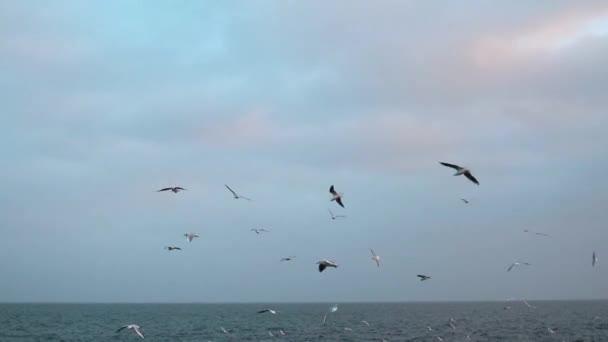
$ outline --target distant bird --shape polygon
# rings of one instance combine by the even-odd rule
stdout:
[[[537,307],[533,306],[530,304],[525,300],[523,300],[524,304],[529,308],[535,308]]]
[[[339,266],[334,262],[326,259],[321,260],[323,261],[319,261],[316,263],[320,266],[318,266],[319,272],[323,272],[327,267],[331,267],[336,268]]]
[[[336,303],[334,306],[330,307],[330,310],[328,310],[332,313],[337,311],[338,310],[338,306]]]
[[[296,257],[297,256],[290,256],[288,257],[283,258],[280,260],[281,262],[286,261],[291,261],[292,259]]]
[[[220,327],[220,328],[222,331],[222,332],[226,334],[229,333],[224,327]]]
[[[429,326],[427,326],[427,328],[429,331],[433,331],[433,329]]]
[[[225,183],[225,187],[233,194],[235,200],[236,199],[245,199],[251,201],[251,199],[243,196],[239,195],[234,191],[227,185]]]
[[[555,331],[548,327],[547,328],[548,332],[552,334],[555,334]]]
[[[274,334],[270,331],[268,331],[268,335],[271,337],[274,337]]]
[[[344,215],[334,215],[332,211],[329,208],[328,210],[331,216],[332,220],[334,220],[338,218],[346,218],[346,216]]]
[[[188,242],[190,242],[195,238],[199,237],[199,235],[195,233],[189,232],[191,233],[185,233],[184,235],[187,239]]]
[[[456,170],[457,172],[453,175],[456,176],[463,175],[463,174],[471,181],[477,185],[479,185],[479,183],[475,177],[474,177],[469,169],[453,164],[446,163],[444,162],[440,162],[440,164],[444,165],[444,166],[452,168]]]
[[[506,310],[510,310],[512,308],[510,306],[506,306],[502,309]]]
[[[594,267],[598,260],[597,256],[596,255],[595,251],[593,251],[592,258],[592,267]]]
[[[329,191],[332,195],[333,196],[330,201],[336,201],[340,206],[344,208],[344,206],[342,202],[342,198],[343,194],[341,193],[336,192],[334,188],[334,185],[331,185]]]
[[[420,274],[416,276],[420,278],[420,281],[424,281],[431,278],[430,276],[423,275]]]
[[[265,229],[256,229],[252,228],[254,229],[250,229],[250,231],[254,231],[256,234],[260,234],[260,232],[271,232]]]
[[[281,329],[280,328],[279,333],[283,336],[285,336],[286,335],[284,331]]]
[[[449,322],[449,326],[453,329],[456,330],[456,326],[454,324],[450,323]]]
[[[360,321],[367,326],[370,326],[369,322],[368,322],[364,320]]]
[[[144,338],[144,336],[140,330],[141,328],[140,326],[133,324],[129,324],[131,325],[126,325],[118,329],[116,332],[117,333],[123,330],[124,329],[129,329],[134,331],[142,338]]]
[[[441,337],[437,336],[436,339],[441,342],[444,341]]]
[[[461,199],[465,204],[469,204],[469,200],[462,198]]]
[[[536,235],[548,237],[550,236],[549,234],[538,232],[528,231],[530,230],[525,229],[524,232],[528,232],[533,233]]]
[[[352,331],[352,328],[346,327],[343,329],[346,331]]]
[[[277,310],[269,309],[265,309],[263,310],[257,311],[258,314],[263,313],[268,313],[266,312],[273,314],[273,316],[274,314],[275,316],[278,311]]]
[[[182,249],[180,247],[166,246],[165,249],[169,250],[167,251],[179,250],[181,251]]]
[[[516,262],[512,264],[511,264],[507,270],[507,272],[511,271],[512,268],[516,266],[520,266],[523,265],[527,266],[531,266],[531,264],[526,262]]]
[[[180,187],[169,187],[158,190],[157,192],[172,191],[174,193],[178,193],[178,192],[183,190],[187,190],[187,189]]]
[[[374,250],[370,248],[371,253],[372,255],[371,259],[375,261],[379,269],[380,265],[380,256],[379,256],[373,251]]]

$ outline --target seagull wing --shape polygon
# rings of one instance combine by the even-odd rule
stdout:
[[[477,185],[479,185],[479,183],[475,177],[469,172],[465,172],[464,175],[470,180]]]
[[[263,309],[265,310],[261,310],[256,313],[262,313],[269,312],[269,309]]]
[[[335,190],[333,185],[331,185],[329,191],[331,194],[335,196],[336,194],[337,196],[337,192]]]
[[[374,253],[373,249],[370,248],[370,250],[372,254],[373,257],[376,257],[377,256],[375,252]]]
[[[142,338],[144,338],[144,336],[141,332],[138,327],[134,327],[133,330]]]
[[[158,192],[167,191],[173,189],[170,187],[166,188],[164,188],[157,191]]]
[[[175,247],[172,249],[179,250],[181,251],[182,249],[179,247]]]
[[[380,265],[379,259],[375,258],[374,260],[376,263],[379,269]]]
[[[129,326],[123,326],[117,330],[116,329],[116,333],[117,333],[123,330],[124,329],[125,329]]]
[[[187,190],[187,189],[180,187],[175,187],[176,190]]]
[[[334,218],[335,217],[333,213],[329,208],[328,211],[329,212],[331,217]]]
[[[325,263],[320,263],[318,268],[319,270],[319,272],[323,272],[323,270],[325,270],[327,266]]]
[[[508,272],[517,264],[514,263],[508,268],[507,272]]]
[[[341,197],[338,197],[336,200],[336,201],[340,206],[344,208],[344,205],[343,205]]]
[[[252,201],[252,199],[247,197],[241,196],[238,197],[246,200],[251,201]]]
[[[457,170],[461,169],[461,167],[457,165],[453,164],[446,163],[444,162],[440,162],[440,164],[444,165],[444,166],[452,168]]]
[[[234,196],[238,196],[237,195],[229,186],[225,184],[225,186]]]

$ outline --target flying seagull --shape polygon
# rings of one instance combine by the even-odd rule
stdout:
[[[507,272],[511,271],[512,268],[516,266],[520,266],[522,265],[529,266],[532,264],[525,262],[516,262],[512,264],[511,264],[507,270]]]
[[[462,198],[460,199],[464,202],[462,203],[469,204],[469,200],[465,199],[466,198]]]
[[[226,334],[229,333],[224,327],[220,327],[220,328],[222,331],[222,332]]]
[[[184,235],[187,239],[188,242],[191,242],[194,238],[199,237],[199,235],[195,233],[189,232],[191,233],[185,233]]]
[[[547,330],[548,330],[550,334],[555,334],[555,331],[548,327],[547,326]]]
[[[437,340],[441,342],[444,341],[440,336],[436,336]]]
[[[322,323],[325,324],[329,313],[332,313],[337,311],[338,310],[338,306],[336,303],[334,306],[330,307],[329,311],[325,314],[323,319]]]
[[[235,200],[236,199],[245,199],[251,201],[251,199],[243,196],[239,195],[234,191],[227,185],[225,183],[225,187],[233,194]]]
[[[370,326],[369,322],[368,322],[364,320],[360,321],[367,326]]]
[[[456,172],[454,176],[464,175],[463,174],[471,181],[477,185],[479,185],[479,183],[475,177],[472,174],[469,169],[453,164],[446,163],[444,162],[440,162],[440,164],[444,165],[444,166],[452,168],[456,170]]]
[[[169,187],[158,190],[157,192],[172,191],[174,193],[178,193],[178,192],[183,190],[187,190],[187,189],[180,187]]]
[[[268,335],[271,337],[274,337],[274,334],[270,331],[268,331]]]
[[[530,232],[535,234],[536,235],[548,237],[550,236],[549,234],[538,232],[534,232],[527,229],[525,229],[524,232]]]
[[[372,255],[371,259],[375,261],[379,269],[380,265],[380,256],[379,256],[373,251],[374,250],[370,248],[371,253]]]
[[[323,272],[327,267],[331,267],[336,268],[339,266],[334,262],[326,259],[321,260],[323,261],[319,261],[316,263],[320,266],[318,266],[319,272]]]
[[[420,278],[420,281],[424,281],[431,278],[430,276],[423,275],[420,274],[416,276]]]
[[[257,229],[253,228],[251,229],[250,230],[250,231],[254,231],[256,234],[260,234],[260,232],[271,232],[265,229]]]
[[[180,247],[166,246],[165,249],[169,250],[167,251],[179,250],[181,251],[182,249]]]
[[[296,257],[297,256],[290,256],[288,257],[283,258],[280,260],[281,262],[286,261],[291,261],[292,259]]]
[[[330,201],[336,201],[340,206],[344,208],[344,206],[342,202],[342,198],[343,194],[341,193],[336,192],[334,188],[334,185],[331,185],[329,191],[332,195],[333,196]]]
[[[263,313],[269,312],[270,313],[274,315],[279,311],[275,310],[269,309],[265,309],[263,310],[257,311],[258,314]]]
[[[537,307],[533,306],[530,304],[525,300],[523,300],[524,304],[529,308],[535,308]]]
[[[594,267],[598,260],[597,256],[596,255],[595,251],[593,251],[592,258],[592,266]]]
[[[140,330],[141,328],[140,326],[133,324],[129,324],[131,325],[126,325],[118,329],[116,332],[117,333],[121,331],[126,328],[134,331],[142,338],[144,338],[144,336],[141,332]]]
[[[279,333],[283,336],[285,336],[286,335],[284,331],[281,329],[280,328]]]
[[[329,208],[328,210],[331,216],[332,220],[334,220],[338,218],[346,218],[346,216],[344,215],[334,215],[332,211]]]

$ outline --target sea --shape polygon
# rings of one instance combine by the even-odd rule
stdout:
[[[138,341],[142,339],[131,330],[116,331],[121,325],[138,324],[147,341],[170,342],[242,341],[475,341],[548,341],[585,341],[608,342],[608,301],[528,301],[530,307],[521,301],[500,302],[414,303],[329,303],[309,304],[42,304],[0,304],[0,342],[84,341]],[[276,314],[256,312],[264,309],[279,310]],[[339,308],[334,313],[329,309],[336,304]]]

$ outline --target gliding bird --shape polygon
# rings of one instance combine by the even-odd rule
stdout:
[[[195,233],[189,232],[191,233],[185,233],[184,235],[187,239],[188,242],[190,242],[195,238],[199,237],[199,235]]]
[[[454,176],[464,175],[471,181],[477,185],[479,185],[479,183],[475,177],[474,177],[469,169],[453,164],[446,163],[444,162],[440,162],[440,164],[444,165],[444,166],[452,168],[456,170],[456,172]]]
[[[142,338],[144,338],[144,336],[141,332],[140,329],[142,328],[139,326],[134,324],[130,324],[122,327],[115,332],[117,333],[123,330],[124,329],[129,329],[134,331]]]
[[[371,253],[372,255],[371,259],[375,261],[379,269],[380,265],[380,256],[379,256],[370,248]]]
[[[344,208],[344,206],[342,202],[342,198],[343,194],[341,193],[336,192],[334,188],[334,185],[331,185],[329,191],[332,195],[333,196],[330,201],[336,201],[340,206]]]
[[[173,193],[177,193],[182,190],[187,190],[187,189],[180,187],[168,187],[158,190],[157,192],[169,191],[169,190],[173,192]]]
[[[243,196],[239,195],[234,191],[227,185],[225,183],[225,187],[233,194],[235,200],[236,199],[241,199],[239,198],[245,199],[249,201],[251,201],[251,199]]]
[[[339,266],[334,262],[329,260],[323,259],[323,260],[316,263],[320,266],[318,266],[319,272],[323,272],[327,267],[331,267],[336,268]]]

